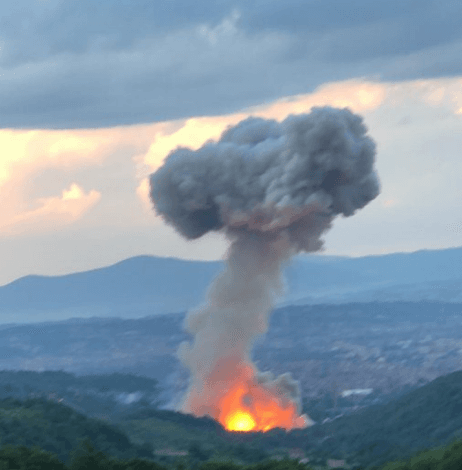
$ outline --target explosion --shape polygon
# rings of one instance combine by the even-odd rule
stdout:
[[[232,389],[227,391],[223,398],[218,403],[219,414],[217,420],[222,424],[224,428],[230,431],[261,431],[265,432],[273,428],[278,427],[287,429],[300,428],[304,428],[309,424],[307,416],[299,416],[297,408],[293,402],[288,401],[284,404],[274,395],[264,388],[256,385],[250,386],[244,383],[238,382]]]
[[[255,338],[267,332],[269,315],[277,297],[283,291],[282,268],[297,253],[318,251],[322,246],[321,237],[337,215],[351,216],[379,194],[378,178],[374,170],[375,144],[366,134],[367,130],[359,116],[346,109],[313,108],[311,113],[289,117],[280,123],[258,118],[249,118],[226,130],[217,142],[208,142],[196,151],[180,147],[169,154],[163,164],[150,178],[151,196],[156,212],[186,238],[195,240],[211,230],[224,232],[231,242],[224,269],[210,286],[205,304],[188,313],[184,326],[194,340],[182,344],[178,353],[183,363],[191,372],[190,384],[180,410],[198,416],[208,415],[231,431],[267,431],[276,427],[288,430],[305,427],[313,423],[307,415],[300,415],[300,391],[297,382],[287,373],[275,378],[270,372],[261,373],[251,359],[251,351]]]

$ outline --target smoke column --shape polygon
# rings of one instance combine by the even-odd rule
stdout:
[[[210,285],[206,303],[187,315],[185,327],[193,336],[193,341],[182,345],[178,355],[191,372],[191,382],[180,410],[200,416],[207,415],[226,424],[226,407],[244,407],[259,416],[253,430],[267,430],[276,425],[289,429],[310,425],[309,417],[299,417],[300,400],[298,384],[287,373],[275,379],[270,373],[260,373],[250,359],[251,349],[255,338],[267,331],[268,317],[277,296],[282,293],[281,267],[297,252],[315,252],[322,247],[321,237],[337,215],[351,216],[379,194],[379,181],[374,169],[375,145],[360,117],[349,110],[324,107],[312,109],[309,114],[291,115],[281,122],[251,117],[226,130],[217,142],[208,142],[196,151],[186,148],[178,148],[169,154],[162,165],[150,178],[150,195],[157,213],[187,239],[196,239],[210,231],[223,231],[231,241],[225,269]],[[280,410],[295,410],[295,413],[279,413],[278,423],[272,422],[268,406],[277,402]],[[230,390],[234,390],[232,399],[228,397]]]

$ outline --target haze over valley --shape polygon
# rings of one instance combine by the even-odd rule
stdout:
[[[352,259],[329,257],[299,257],[286,269],[287,293],[271,316],[268,333],[257,340],[252,354],[261,369],[279,373],[289,370],[300,383],[304,403],[327,399],[330,404],[315,412],[316,418],[323,419],[373,403],[385,401],[390,397],[429,382],[437,377],[460,369],[462,364],[462,304],[459,300],[462,290],[458,269],[462,248]],[[176,355],[179,345],[188,338],[183,325],[187,304],[197,305],[211,279],[221,268],[221,263],[201,263],[140,256],[100,270],[60,277],[29,277],[0,288],[2,318],[7,318],[0,331],[0,368],[7,370],[62,370],[81,375],[120,372],[136,374],[158,379],[163,407],[174,408],[181,399],[188,381],[188,373],[181,365]]]

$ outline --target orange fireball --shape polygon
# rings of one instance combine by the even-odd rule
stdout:
[[[307,423],[303,416],[299,416],[295,404],[290,401],[283,403],[266,389],[256,384],[252,385],[245,383],[236,383],[227,392],[220,400],[218,421],[229,431],[238,431],[242,432],[259,431],[265,432],[276,427],[283,428],[287,430],[306,427]]]
[[[226,417],[225,428],[230,431],[237,431],[246,432],[253,431],[256,425],[255,421],[251,414],[245,411],[237,410]]]

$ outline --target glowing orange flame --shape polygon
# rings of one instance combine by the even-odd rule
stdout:
[[[219,422],[226,430],[236,432],[265,432],[275,428],[281,428],[287,430],[305,428],[313,423],[307,415],[299,415],[297,401],[298,391],[294,382],[290,378],[282,376],[275,378],[269,373],[259,373],[255,366],[249,361],[235,361],[233,357],[220,360],[204,379],[205,386],[202,386],[202,381],[193,381],[182,405],[182,411],[197,416],[208,416]]]
[[[279,399],[272,395],[270,391],[257,385],[250,386],[244,383],[239,383],[234,385],[220,400],[218,421],[229,431],[239,431],[243,432],[256,431],[261,431],[265,432],[276,427],[288,430],[296,428],[306,428],[307,422],[303,416],[298,416],[296,405],[292,402],[286,399],[286,403],[281,403]]]
[[[232,413],[225,418],[226,420],[225,426],[227,430],[234,431],[243,431],[248,432],[254,430],[256,423],[252,416],[248,412],[244,412],[239,410]]]

